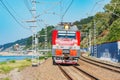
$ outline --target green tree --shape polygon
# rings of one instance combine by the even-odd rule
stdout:
[[[108,36],[106,37],[106,41],[110,41],[109,42],[120,40],[120,18],[115,21],[113,23],[110,27],[110,30]]]
[[[111,2],[104,7],[105,11],[111,14],[109,24],[110,25],[116,20],[119,18],[120,18],[120,0],[111,0]]]

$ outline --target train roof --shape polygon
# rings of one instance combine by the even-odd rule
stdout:
[[[78,30],[77,26],[73,25],[75,26],[69,26],[69,28],[67,30],[70,31],[77,31]],[[67,29],[65,29],[65,26],[57,26],[56,25],[55,30],[62,30],[62,31]]]

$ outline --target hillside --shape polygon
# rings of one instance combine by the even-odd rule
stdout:
[[[9,43],[2,45],[0,45],[0,48],[2,48],[1,51],[4,51],[10,48],[11,47],[12,47],[16,44],[22,45],[20,46],[26,45],[27,41],[28,38],[26,38],[24,39],[18,40],[14,42]]]
[[[5,51],[10,48],[11,48],[16,44],[18,44],[22,46],[24,45],[26,47],[23,49],[29,49],[27,48],[31,49],[32,41],[32,36],[29,37],[24,39],[18,40],[14,42],[9,43],[2,45],[0,45],[0,47],[1,51]],[[47,35],[49,48],[50,48],[51,36],[51,30],[55,27],[52,26],[48,26],[47,29]],[[40,48],[44,48],[44,46],[43,45],[45,40],[44,36],[42,36],[38,38],[38,43],[39,41],[38,47]],[[41,31],[39,31],[37,35],[41,36],[39,35],[45,35],[45,29],[43,29],[45,28],[41,29]]]
[[[96,28],[96,37],[97,35],[96,40],[97,44],[99,44],[107,42],[111,42],[120,40],[120,5],[115,3],[120,3],[120,0],[110,0],[112,1],[108,4],[104,6],[104,10],[106,11],[102,12],[99,12],[95,15],[81,20],[79,21],[74,22],[74,25],[75,23],[83,34],[84,31],[85,35],[82,35],[82,42],[81,47],[87,47],[88,44],[85,43],[88,43],[88,37],[89,39],[88,34],[90,34],[91,36],[91,41],[92,39],[91,43],[93,44],[94,32],[94,25]],[[87,37],[86,35],[87,33]],[[90,33],[91,31],[91,34]]]

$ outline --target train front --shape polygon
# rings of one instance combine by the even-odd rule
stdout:
[[[76,26],[71,26],[67,24],[62,26],[57,26],[52,32],[52,54],[53,64],[77,64],[77,62],[80,56],[80,30],[79,32]]]

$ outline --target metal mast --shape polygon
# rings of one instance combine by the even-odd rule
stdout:
[[[32,14],[33,24],[33,30],[32,28],[33,32],[33,44],[35,49],[34,53],[38,52],[37,51],[37,41],[36,28],[37,27],[36,22],[36,0],[32,0],[32,11],[31,9]]]
[[[46,51],[48,49],[47,44],[47,26],[46,24],[45,31],[45,47],[44,47]]]
[[[32,65],[38,65],[39,63],[39,56],[37,50],[38,41],[36,27],[37,29],[36,21],[37,23],[36,14],[36,0],[32,0],[32,11],[31,9],[32,14],[33,18],[32,16],[33,20],[33,27],[34,25],[33,29],[34,33],[33,31],[33,39],[34,37],[33,41],[34,49],[34,53],[33,58]],[[34,62],[34,60],[35,60],[35,61]]]
[[[36,17],[36,0],[31,0],[32,4],[32,9],[30,10],[32,14],[32,19],[31,20],[27,20],[26,22],[31,23],[33,23],[32,26],[30,26],[32,33],[32,50],[37,51],[36,50],[36,43],[37,43],[36,40],[37,42],[36,38],[37,40],[36,36],[37,38],[36,33],[36,27],[37,29],[36,20],[37,22]],[[34,50],[34,49],[35,49],[35,50]]]
[[[91,30],[89,30],[89,51],[91,54]]]
[[[25,21],[28,22],[32,23],[32,26],[30,26],[32,33],[32,50],[33,54],[32,59],[32,65],[38,65],[38,63],[39,59],[38,61],[39,56],[37,50],[38,41],[36,27],[37,29],[36,21],[37,23],[36,14],[36,0],[31,0],[32,5],[32,9],[30,10],[32,14],[32,20]]]
[[[97,48],[96,37],[96,33],[97,35],[96,30],[96,24],[94,19],[94,44],[93,48],[94,52],[94,56],[97,57]]]

